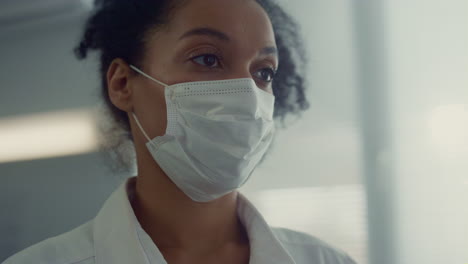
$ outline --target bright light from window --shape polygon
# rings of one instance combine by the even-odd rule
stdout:
[[[468,153],[468,106],[461,104],[455,104],[451,105],[438,106],[431,114],[429,118],[429,126],[432,142],[442,151],[450,153]]]
[[[86,109],[80,110],[66,111],[36,114],[11,118],[0,119],[0,163],[56,157],[62,156],[73,155],[90,152],[97,149],[97,135],[93,115],[91,110]]]

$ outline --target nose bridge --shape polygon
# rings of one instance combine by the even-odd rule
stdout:
[[[230,79],[247,78],[252,78],[251,70],[251,66],[254,58],[254,53],[249,46],[246,47],[237,47],[235,54],[230,61],[230,65],[226,74],[226,78]]]
[[[248,63],[246,60],[240,60],[239,58],[239,60],[228,74],[228,79],[248,78],[252,78],[252,74],[251,76],[249,61]]]

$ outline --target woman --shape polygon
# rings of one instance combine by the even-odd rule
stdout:
[[[138,174],[122,184],[105,203],[96,218],[67,233],[44,241],[21,252],[4,263],[100,263],[172,263],[298,263],[335,264],[354,263],[347,255],[308,235],[290,230],[269,227],[249,201],[235,190],[245,183],[270,146],[274,133],[273,117],[279,118],[307,107],[298,65],[293,59],[299,49],[294,23],[277,5],[266,0],[101,0],[96,3],[96,11],[88,21],[83,39],[76,50],[79,58],[86,58],[88,50],[99,50],[100,56],[103,94],[114,120],[125,130],[135,146]]]

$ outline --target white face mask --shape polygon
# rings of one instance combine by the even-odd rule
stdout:
[[[151,77],[134,66],[129,67],[146,77],[164,86],[167,109],[167,127],[165,135],[156,137],[152,139],[148,137],[134,113],[132,113],[137,124],[148,141],[146,145],[154,159],[171,180],[191,199],[198,202],[209,202],[242,186],[248,179],[268,148],[273,138],[274,132],[273,110],[275,97],[271,94],[258,88],[252,78],[215,81],[209,81],[181,83],[169,86]]]

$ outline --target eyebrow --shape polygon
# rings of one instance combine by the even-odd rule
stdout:
[[[224,33],[215,29],[206,27],[200,27],[202,28],[197,28],[190,30],[182,35],[179,39],[179,40],[190,36],[199,36],[201,35],[214,37],[224,41],[230,41],[230,38]]]
[[[181,35],[182,36],[178,39],[180,40],[191,36],[209,36],[217,38],[223,41],[229,41],[231,40],[228,35],[218,30],[212,28],[206,27],[200,27],[188,31]],[[272,46],[268,46],[260,50],[259,54],[262,55],[273,55],[277,57],[278,57],[278,51],[276,47]]]

